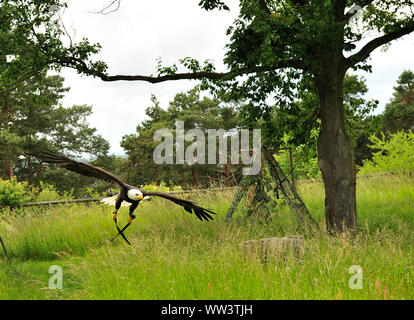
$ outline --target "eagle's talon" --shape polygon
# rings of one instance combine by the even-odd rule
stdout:
[[[133,219],[137,218],[136,217],[135,215],[131,214],[130,214],[128,218],[128,223],[130,223],[131,224]]]
[[[117,213],[113,213],[113,219],[116,223],[117,219]]]

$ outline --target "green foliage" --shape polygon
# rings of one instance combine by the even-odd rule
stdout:
[[[374,173],[392,171],[401,171],[410,173],[414,173],[414,132],[409,132],[407,133],[400,131],[390,135],[388,140],[383,133],[381,138],[373,136],[369,139],[372,143],[371,148],[379,151],[373,154],[372,160],[364,161],[363,165],[360,169],[360,173],[364,174],[367,173]]]
[[[309,147],[305,145],[300,145],[292,151],[295,179],[314,179],[321,178],[321,173],[318,164],[318,160],[316,154],[307,148]],[[290,172],[285,170],[284,170],[284,172]]]
[[[59,193],[54,186],[40,181],[39,188],[31,185],[24,181],[20,182],[17,181],[16,177],[11,178],[13,179],[8,180],[4,180],[0,179],[0,205],[15,205],[24,203],[29,202],[35,202],[57,200],[61,200],[72,199],[73,197],[72,193],[67,192]]]
[[[68,192],[59,193],[53,185],[48,184],[41,181],[38,188],[31,186],[31,190],[35,195],[34,201],[45,201],[58,200],[62,200],[73,199],[72,193]]]
[[[89,187],[93,186],[96,181],[96,179],[89,178],[62,168],[58,168],[54,166],[50,166],[47,170],[42,170],[38,178],[46,183],[51,184],[55,187],[59,194],[64,194],[66,191],[76,198],[80,198],[84,197],[85,191]],[[37,179],[33,182],[37,185],[40,183]]]
[[[393,97],[390,102],[385,108],[382,119],[382,130],[387,133],[392,133],[401,130],[407,131],[414,130],[414,73],[409,70],[405,70],[399,77],[397,81],[398,86],[394,87]]]
[[[102,194],[98,192],[98,191],[91,187],[87,187],[89,188],[86,188],[84,195],[84,197],[91,198],[98,198],[102,196]]]
[[[209,10],[217,9],[222,10],[229,10],[229,8],[225,3],[225,2],[218,0],[201,0],[198,5],[204,9],[208,11]]]
[[[182,190],[181,186],[174,185],[170,180],[168,184],[163,181],[162,180],[160,184],[157,184],[153,183],[144,185],[140,188],[143,190],[150,191],[167,192],[176,191],[180,191]]]
[[[0,205],[14,205],[24,203],[32,200],[33,199],[30,188],[27,182],[18,182],[16,178],[13,178],[9,180],[4,180],[0,179]]]
[[[104,62],[91,60],[92,55],[98,53],[100,44],[92,44],[85,38],[78,42],[71,41],[61,23],[59,14],[56,8],[63,9],[67,7],[67,1],[61,0],[47,0],[43,1],[31,0],[26,1],[18,0],[0,2],[0,94],[6,94],[19,87],[22,81],[36,79],[38,75],[51,68],[58,71],[63,67],[72,67],[81,72],[91,75],[103,74],[107,68]],[[14,56],[12,61],[7,61],[6,56]]]

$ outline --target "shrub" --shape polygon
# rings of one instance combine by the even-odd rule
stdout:
[[[381,138],[374,136],[369,137],[372,144],[369,148],[380,150],[374,153],[373,154],[372,160],[365,160],[362,167],[359,167],[361,174],[384,172],[389,171],[402,171],[408,173],[414,172],[414,133],[412,132],[405,133],[403,130],[390,135],[388,141],[383,133]]]
[[[0,205],[14,205],[19,204],[33,200],[33,194],[27,182],[18,182],[15,177],[10,180],[4,180],[0,179]]]
[[[145,185],[141,187],[142,190],[151,191],[165,192],[178,191],[182,190],[181,186],[176,186],[170,181],[168,186],[163,180],[159,185],[152,183],[148,185]]]
[[[69,199],[73,198],[71,193],[67,193],[61,194],[57,191],[55,187],[49,184],[41,182],[38,188],[31,186],[26,182],[18,182],[16,178],[12,178],[11,180],[4,180],[0,179],[0,205],[8,206],[9,205],[15,205],[33,201],[39,201],[60,200]]]
[[[36,192],[36,196],[35,201],[43,201],[60,200],[72,199],[72,194],[67,192],[65,192],[62,194],[59,193],[54,186],[43,182],[40,182],[39,190],[33,187],[32,189],[35,194]]]

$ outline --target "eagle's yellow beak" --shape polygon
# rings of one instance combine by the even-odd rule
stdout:
[[[143,195],[138,195],[138,198],[141,200],[143,200]]]

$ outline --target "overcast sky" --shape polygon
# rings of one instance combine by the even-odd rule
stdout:
[[[173,1],[161,0],[141,1],[123,0],[119,9],[115,12],[105,15],[91,13],[104,7],[111,0],[91,0],[87,1],[71,0],[64,14],[64,20],[69,32],[73,34],[72,28],[76,31],[74,39],[79,40],[86,36],[92,43],[99,42],[102,46],[101,53],[94,58],[107,62],[110,74],[131,74],[148,75],[155,73],[156,59],[161,57],[165,65],[170,65],[187,56],[203,61],[207,59],[213,60],[218,71],[224,71],[222,61],[225,51],[225,45],[228,41],[225,31],[237,16],[237,0],[225,1],[230,5],[231,11],[216,11],[206,12],[198,7],[198,0],[187,0]],[[111,145],[111,153],[123,155],[124,151],[120,146],[122,135],[135,133],[137,124],[145,118],[145,108],[151,105],[151,94],[155,94],[160,102],[162,107],[166,107],[176,94],[190,89],[198,82],[185,80],[153,84],[142,82],[107,82],[89,77],[81,76],[71,69],[65,69],[60,73],[65,79],[65,85],[71,88],[63,100],[63,105],[68,107],[75,104],[87,104],[92,106],[94,114],[88,120]],[[408,68],[414,71],[414,34],[393,43],[388,52],[376,51],[372,54],[373,73],[359,72],[366,77],[369,92],[367,97],[380,100],[380,107],[377,112],[381,112],[392,95],[393,88],[400,73]]]

